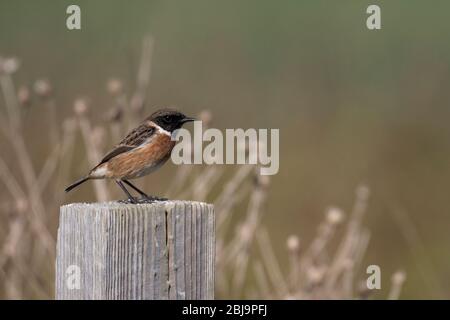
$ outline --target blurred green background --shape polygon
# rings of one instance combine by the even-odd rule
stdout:
[[[47,77],[54,86],[61,118],[72,113],[73,100],[79,96],[88,96],[93,107],[90,116],[99,122],[111,103],[104,85],[111,76],[122,79],[126,85],[134,84],[142,38],[150,33],[156,41],[146,110],[150,113],[157,106],[176,106],[190,115],[205,109],[211,110],[214,116],[213,126],[219,128],[280,128],[280,171],[273,179],[264,222],[268,226],[279,260],[286,261],[285,239],[290,234],[298,234],[306,244],[313,236],[327,206],[334,205],[350,210],[356,185],[364,183],[370,187],[371,195],[366,223],[372,233],[366,264],[379,264],[382,271],[382,291],[388,288],[390,274],[397,269],[405,269],[407,276],[402,298],[450,298],[450,169],[450,104],[450,41],[450,1],[293,1],[48,1],[0,0],[0,55],[19,57],[22,69],[15,77],[19,84],[31,84],[38,78]],[[382,11],[382,30],[370,32],[366,27],[366,9],[369,4],[379,4]],[[66,9],[71,3],[81,6],[82,31],[70,31],[65,28]],[[29,128],[33,148],[44,156],[45,149],[32,134],[46,119],[34,113],[36,128]],[[398,212],[406,213],[413,229],[398,221]],[[71,195],[66,201],[88,200],[89,193]],[[159,180],[174,168],[171,164],[154,176]],[[154,185],[155,194],[166,189]]]

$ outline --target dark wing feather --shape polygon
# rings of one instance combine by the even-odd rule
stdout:
[[[131,131],[118,145],[105,156],[97,166],[98,166],[108,161],[118,155],[129,151],[139,146],[152,136],[155,131],[155,127],[150,126],[147,124],[142,124]]]
[[[98,165],[100,165],[108,161],[114,157],[118,155],[129,151],[135,148],[136,147],[122,145],[118,145],[117,147],[112,150],[107,154],[104,157],[100,162]]]
[[[136,147],[140,146],[143,143],[149,138],[152,136],[155,131],[155,127],[149,125],[145,123],[139,126],[131,131],[119,144],[120,145],[124,145]]]

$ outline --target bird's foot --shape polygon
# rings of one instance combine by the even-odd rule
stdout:
[[[139,201],[143,201],[143,203],[149,203],[163,201],[168,201],[168,199],[166,198],[160,197],[149,195],[145,195],[140,198]]]
[[[128,204],[135,204],[139,203],[139,199],[133,198],[126,198],[128,199],[118,200],[119,203]]]
[[[169,199],[155,196],[143,196],[140,198],[130,198],[118,201],[119,203],[130,204],[142,204],[158,202],[162,201],[166,201]]]

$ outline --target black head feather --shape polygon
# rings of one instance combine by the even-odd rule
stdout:
[[[147,119],[155,123],[162,128],[167,131],[171,132],[182,127],[183,124],[190,121],[194,121],[195,119],[186,116],[182,113],[174,109],[165,108],[157,111],[150,115]]]

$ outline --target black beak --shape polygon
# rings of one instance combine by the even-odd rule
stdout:
[[[189,117],[187,117],[181,120],[182,125],[183,124],[189,122],[196,121],[197,119]]]

